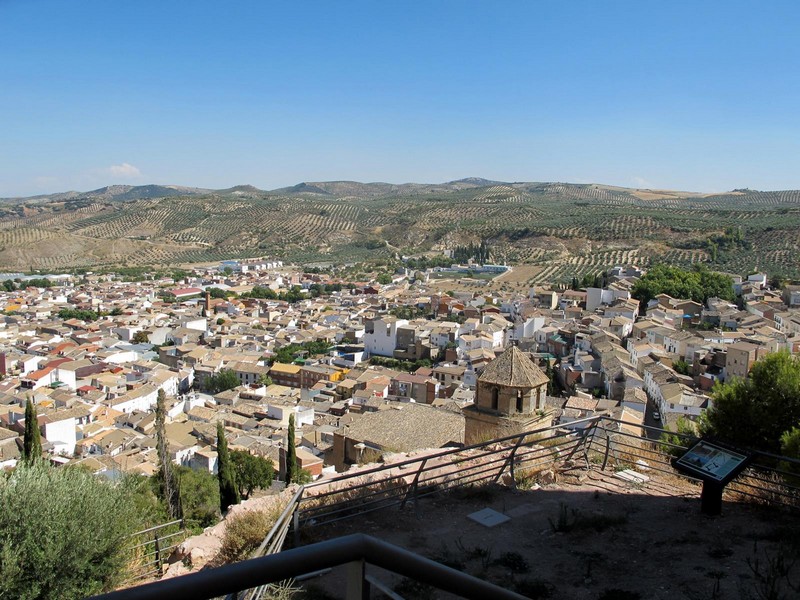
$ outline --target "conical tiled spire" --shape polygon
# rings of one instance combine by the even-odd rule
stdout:
[[[549,379],[533,362],[529,357],[515,346],[511,346],[506,351],[493,361],[488,364],[478,380],[482,382],[512,387],[531,388],[547,383]]]

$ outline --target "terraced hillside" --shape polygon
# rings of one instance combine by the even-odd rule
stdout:
[[[621,263],[650,264],[657,260],[682,265],[706,262],[721,270],[743,273],[757,269],[800,278],[800,191],[761,192],[745,190],[710,196],[685,193],[557,183],[504,183],[470,179],[446,184],[365,184],[354,182],[307,183],[267,193],[247,185],[218,191],[156,186],[116,186],[83,194],[69,193],[0,203],[0,267],[7,270],[54,269],[124,265],[173,265],[267,255],[300,262],[368,260],[438,250],[484,239],[491,245],[495,260],[541,266],[529,283],[572,279]],[[168,189],[169,197],[148,197]]]

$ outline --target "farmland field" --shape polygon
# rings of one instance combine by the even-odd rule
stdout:
[[[717,196],[558,183],[479,184],[469,180],[440,185],[398,185],[333,182],[302,185],[272,192],[249,189],[247,193],[205,191],[184,196],[119,200],[89,195],[65,202],[40,199],[0,203],[0,268],[7,270],[47,270],[125,265],[164,266],[267,255],[298,263],[384,260],[396,256],[438,251],[485,240],[491,249],[491,261],[516,265],[514,271],[496,279],[492,285],[520,288],[595,274],[616,264],[633,263],[644,267],[660,261],[683,266],[704,263],[715,269],[744,274],[756,269],[800,279],[800,191],[759,192],[745,189]],[[735,246],[712,247],[726,231],[738,232]]]

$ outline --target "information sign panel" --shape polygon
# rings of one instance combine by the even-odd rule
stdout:
[[[675,462],[675,467],[689,474],[693,472],[700,478],[704,480],[710,479],[723,484],[729,482],[741,469],[750,456],[726,448],[706,440],[700,440]]]
[[[749,463],[751,456],[739,450],[735,450],[717,442],[705,439],[701,439],[686,451],[686,453],[677,459],[673,459],[672,463],[675,468],[685,474],[703,480],[703,487],[701,498],[701,509],[704,514],[717,515],[721,513],[723,488],[740,473]]]

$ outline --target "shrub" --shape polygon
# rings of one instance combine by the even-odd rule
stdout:
[[[182,510],[187,527],[194,528],[202,528],[213,525],[219,520],[220,508],[219,485],[216,477],[207,471],[196,470],[188,467],[178,467],[179,489]]]
[[[277,506],[271,510],[259,511],[246,511],[234,515],[227,520],[225,531],[220,552],[220,559],[225,562],[232,562],[244,558],[251,552],[259,546],[277,520],[280,515],[281,507]]]
[[[769,354],[753,364],[749,377],[743,380],[735,378],[715,387],[713,391],[714,404],[705,414],[707,418],[703,424],[705,431],[734,445],[777,453],[782,451],[782,436],[794,425],[800,423],[800,358],[783,351]],[[786,441],[790,441],[790,432]],[[783,451],[791,451],[790,447]]]
[[[2,568],[0,579],[0,596],[24,599],[43,598],[71,599],[84,597],[113,589],[125,575],[128,557],[126,537],[140,526],[133,509],[134,503],[127,488],[100,480],[84,469],[69,467],[55,469],[41,462],[25,467],[19,466],[8,478],[0,478],[0,532],[0,564]]]

